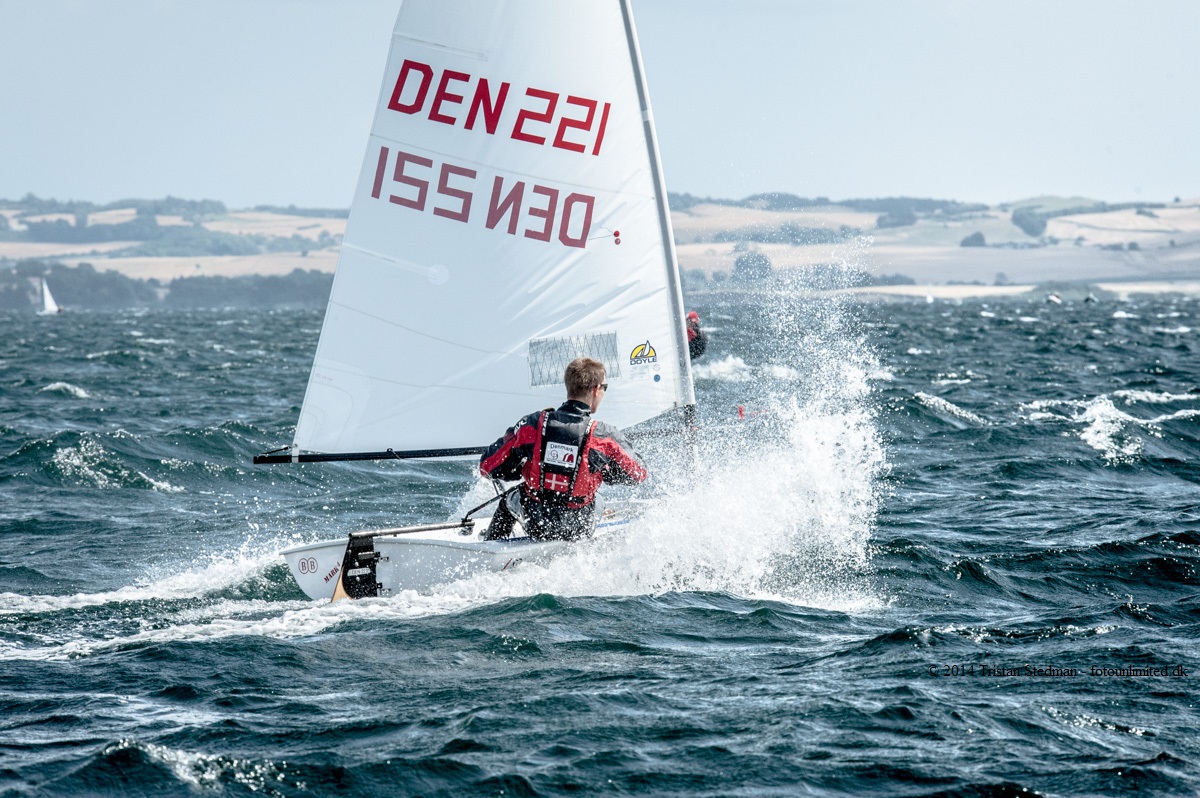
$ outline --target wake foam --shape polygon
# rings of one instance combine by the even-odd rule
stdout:
[[[487,574],[450,586],[450,591],[467,596],[518,596],[541,592],[568,595],[623,596],[681,591],[710,591],[849,611],[878,603],[869,590],[868,542],[876,505],[874,480],[883,465],[882,450],[875,437],[872,417],[864,411],[815,416],[793,407],[783,441],[774,446],[753,447],[695,470],[692,485],[660,497],[636,522],[540,567],[523,567],[510,574]]]
[[[1161,404],[1188,401],[1195,402],[1200,400],[1200,393],[1175,394],[1167,392],[1156,392],[1152,391],[1123,389],[1113,392],[1113,396],[1122,400],[1126,405],[1141,404]]]
[[[245,545],[238,552],[214,556],[211,561],[197,569],[170,574],[158,579],[148,579],[144,583],[107,591],[66,595],[27,595],[12,593],[0,593],[0,615],[20,614],[24,615],[47,614],[112,604],[201,598],[226,591],[262,576],[269,567],[278,565],[281,560],[276,553],[251,553]]]
[[[66,382],[53,382],[40,389],[40,392],[55,393],[79,399],[90,398],[90,394],[84,389]]]
[[[218,554],[201,566],[155,578],[151,575],[138,584],[107,591],[54,596],[0,593],[0,616],[18,616],[24,626],[35,622],[39,627],[54,628],[54,632],[0,640],[0,659],[63,660],[134,647],[174,642],[213,640],[239,636],[295,637],[319,633],[340,620],[306,617],[315,609],[311,602],[239,597],[270,592],[268,582],[289,577],[277,552],[282,540],[266,544],[244,544],[235,551]]]
[[[921,404],[948,419],[955,419],[986,427],[990,423],[985,419],[942,398],[921,392],[915,392],[914,396]]]

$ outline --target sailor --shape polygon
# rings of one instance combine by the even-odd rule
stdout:
[[[583,357],[571,361],[564,374],[568,400],[557,409],[540,410],[521,419],[483,453],[479,466],[483,476],[501,480],[521,480],[518,494],[508,494],[514,501],[502,500],[484,536],[486,540],[506,537],[511,533],[515,516],[520,517],[527,533],[531,538],[575,540],[590,535],[594,528],[595,498],[601,483],[632,484],[646,480],[648,471],[617,429],[590,417],[598,409],[607,389],[605,365],[591,358]]]
[[[707,335],[701,330],[699,317],[697,312],[691,310],[686,317],[686,328],[688,340],[688,345],[690,358],[694,360],[699,357],[705,352],[707,345]]]

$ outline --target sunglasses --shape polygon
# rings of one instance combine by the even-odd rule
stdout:
[[[607,383],[603,383],[598,386],[598,388],[602,390],[607,391],[608,385]]]

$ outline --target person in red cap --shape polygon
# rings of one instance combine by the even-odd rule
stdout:
[[[700,320],[697,312],[691,310],[686,317],[686,329],[688,340],[688,345],[690,358],[694,360],[699,357],[705,352],[707,345],[707,337],[700,327]]]

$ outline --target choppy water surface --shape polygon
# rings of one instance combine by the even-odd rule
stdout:
[[[695,370],[704,423],[701,465],[685,466],[677,444],[657,439],[645,452],[656,474],[644,520],[625,535],[594,543],[550,565],[461,581],[434,593],[329,605],[305,600],[276,554],[281,547],[372,526],[449,518],[480,492],[466,462],[252,467],[251,455],[290,440],[320,324],[319,312],[75,313],[53,318],[0,315],[0,795],[321,795],[408,796],[617,794],[698,796],[1191,794],[1200,791],[1196,643],[1200,610],[1200,439],[1200,303],[1171,297],[1092,305],[1009,303],[858,305],[788,296],[695,297],[714,342]]]

